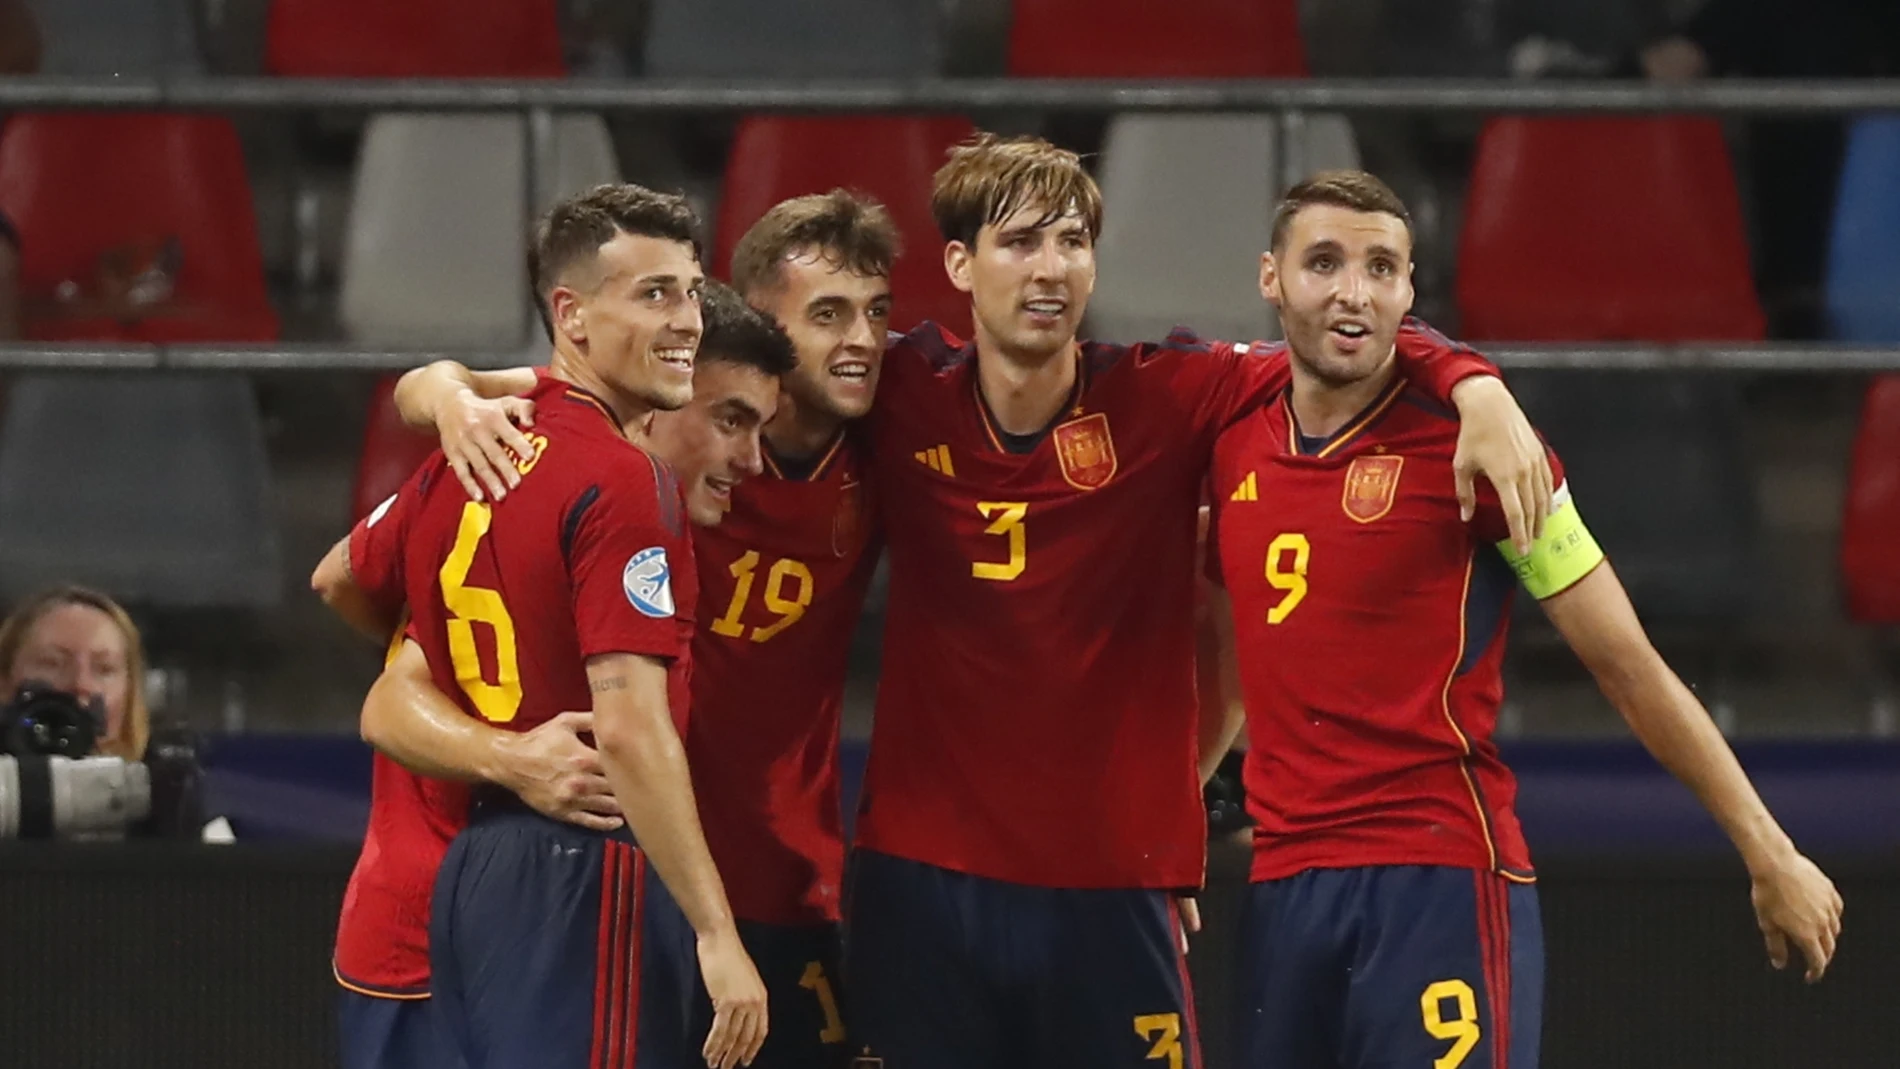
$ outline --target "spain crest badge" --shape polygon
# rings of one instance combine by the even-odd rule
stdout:
[[[1107,416],[1103,413],[1097,412],[1068,421],[1056,427],[1053,433],[1055,450],[1064,479],[1079,489],[1092,490],[1105,485],[1116,473],[1118,464]]]
[[[1404,457],[1389,455],[1355,457],[1347,469],[1342,497],[1342,507],[1347,516],[1360,523],[1370,523],[1384,516],[1391,508],[1396,498]]]

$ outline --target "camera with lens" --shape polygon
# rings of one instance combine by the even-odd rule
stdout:
[[[106,720],[102,701],[83,702],[78,696],[31,681],[22,684],[0,708],[0,839],[111,839],[134,835],[171,833],[189,795],[194,795],[198,777],[195,749],[186,739],[154,739],[148,744],[144,761],[129,761],[95,752]]]

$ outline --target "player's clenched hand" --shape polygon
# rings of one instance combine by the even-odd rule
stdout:
[[[740,1065],[750,1065],[763,1044],[768,1028],[766,989],[750,957],[746,953],[735,930],[699,935],[696,949],[702,974],[714,1011],[714,1020],[702,1050],[707,1064],[714,1069],[728,1069]]]
[[[1772,965],[1779,970],[1788,964],[1790,943],[1799,950],[1807,964],[1805,978],[1810,984],[1821,979],[1835,951],[1842,924],[1843,900],[1829,878],[1809,859],[1796,853],[1790,861],[1753,876],[1751,897]]]
[[[1545,447],[1519,406],[1499,378],[1475,376],[1460,382],[1452,392],[1462,422],[1453,465],[1462,517],[1469,522],[1476,509],[1475,476],[1484,475],[1495,487],[1513,544],[1520,554],[1528,554],[1549,513],[1554,481]]]
[[[614,830],[623,823],[620,809],[599,762],[598,752],[580,737],[593,729],[593,712],[567,712],[506,741],[504,753],[505,768],[497,779],[533,809],[551,818],[602,831]]]
[[[436,424],[445,458],[467,492],[474,500],[500,500],[521,481],[515,458],[532,457],[534,448],[520,428],[533,425],[533,402],[521,397],[484,399],[465,388],[440,404],[436,413]]]

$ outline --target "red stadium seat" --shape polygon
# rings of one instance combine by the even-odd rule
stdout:
[[[1300,31],[1297,0],[1176,0],[1170,4],[1148,0],[1014,0],[1008,72],[1018,77],[1187,79],[1304,77],[1308,72]]]
[[[72,112],[15,115],[0,138],[0,205],[13,219],[21,235],[21,290],[29,305],[28,335],[43,340],[76,339],[160,342],[275,340],[280,325],[267,297],[249,185],[238,139],[228,119],[210,116]],[[32,305],[51,300],[61,283],[72,280],[86,290],[98,274],[101,256],[130,248],[149,251],[175,239],[181,256],[173,279],[173,294],[152,317],[126,321],[32,315]]]
[[[1849,614],[1857,623],[1879,625],[1900,625],[1900,510],[1900,374],[1877,377],[1867,392],[1850,468],[1842,537],[1841,564]]]
[[[372,396],[352,498],[352,520],[359,520],[397,490],[434,451],[438,443],[433,436],[410,429],[402,421],[395,406],[393,392],[398,376],[391,375],[379,381]]]
[[[562,77],[566,72],[560,40],[556,0],[484,0],[475,6],[460,0],[272,0],[268,23],[265,66],[274,75],[293,77],[482,77],[515,78]]]
[[[1563,119],[1503,118],[1486,124],[1470,181],[1457,279],[1463,334],[1472,339],[1555,340],[1755,340],[1764,336],[1764,318],[1750,277],[1750,261],[1729,154],[1717,122],[1701,118]]]
[[[894,329],[904,329],[928,319],[942,324],[961,337],[969,335],[969,297],[952,288],[942,267],[942,243],[928,206],[931,180],[950,146],[974,133],[965,119],[938,117],[856,117],[832,118],[756,116],[745,119],[739,126],[727,164],[723,199],[718,221],[715,260],[720,274],[728,274],[732,250],[740,236],[774,204],[788,197],[846,187],[874,196],[889,208],[906,245],[893,273]]]

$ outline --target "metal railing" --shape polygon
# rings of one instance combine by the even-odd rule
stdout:
[[[907,82],[779,80],[724,82],[655,81],[357,80],[238,78],[69,79],[0,77],[0,110],[335,111],[521,112],[528,119],[523,162],[529,203],[537,204],[552,150],[554,114],[567,111],[715,114],[738,112],[952,112],[976,115],[1004,112],[1256,112],[1278,116],[1283,137],[1308,112],[1615,114],[1706,113],[1727,116],[1812,116],[1900,109],[1900,79],[1849,82],[1727,80],[1664,87],[1635,81],[1389,80],[1238,80],[1175,82],[1007,79],[921,79]],[[448,351],[276,344],[261,346],[0,345],[0,368],[75,370],[393,370],[414,366]],[[1900,370],[1900,349],[1834,345],[1677,345],[1592,343],[1583,345],[1491,345],[1483,350],[1503,367],[1858,372]],[[501,350],[455,350],[451,354],[475,366],[504,366],[521,361],[522,347]]]

